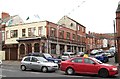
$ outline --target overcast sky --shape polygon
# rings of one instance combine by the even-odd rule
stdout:
[[[119,0],[0,0],[0,12],[6,12],[10,14],[11,15],[18,15],[24,19],[22,20],[27,20],[25,19],[29,16],[30,17],[29,21],[40,21],[47,20],[55,23],[61,18],[65,15],[66,15],[71,18],[75,20],[86,27],[86,30],[89,31],[100,33],[113,33],[114,31],[113,24],[113,20],[115,20],[116,16],[116,11],[118,4]],[[38,15],[40,17],[35,17],[34,15]]]

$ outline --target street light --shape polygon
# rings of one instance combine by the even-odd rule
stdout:
[[[59,41],[59,29],[61,28],[59,24],[57,26],[57,44],[56,49],[57,47],[56,54],[59,55],[60,54],[59,43],[58,39]]]
[[[114,32],[114,41],[115,53],[115,63],[118,63],[118,57],[117,59],[118,55],[117,57],[118,52],[116,52],[116,40],[115,27],[115,21],[113,20]]]

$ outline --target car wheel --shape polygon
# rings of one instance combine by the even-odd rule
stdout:
[[[21,70],[24,71],[26,70],[26,66],[22,65],[21,66]]]
[[[66,72],[69,76],[70,75],[74,74],[74,69],[72,68],[67,68]]]
[[[48,68],[46,67],[42,67],[41,71],[43,72],[47,72],[48,70]]]
[[[107,69],[103,69],[99,70],[99,73],[98,73],[100,77],[103,77],[104,78],[109,76],[109,73]]]

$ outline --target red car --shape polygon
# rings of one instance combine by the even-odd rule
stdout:
[[[113,76],[117,74],[118,74],[118,70],[117,67],[109,64],[105,64],[95,58],[89,57],[78,57],[74,58],[64,61],[61,62],[60,68],[61,70],[66,72],[67,74],[71,75],[76,73],[87,74],[96,74],[100,76],[100,77],[104,77]]]

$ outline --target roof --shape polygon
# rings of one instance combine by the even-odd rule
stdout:
[[[118,5],[116,12],[120,12],[120,2],[119,0]]]
[[[78,22],[74,20],[67,16],[63,16],[66,17],[71,20],[75,22],[83,27],[84,27],[87,28]]]

